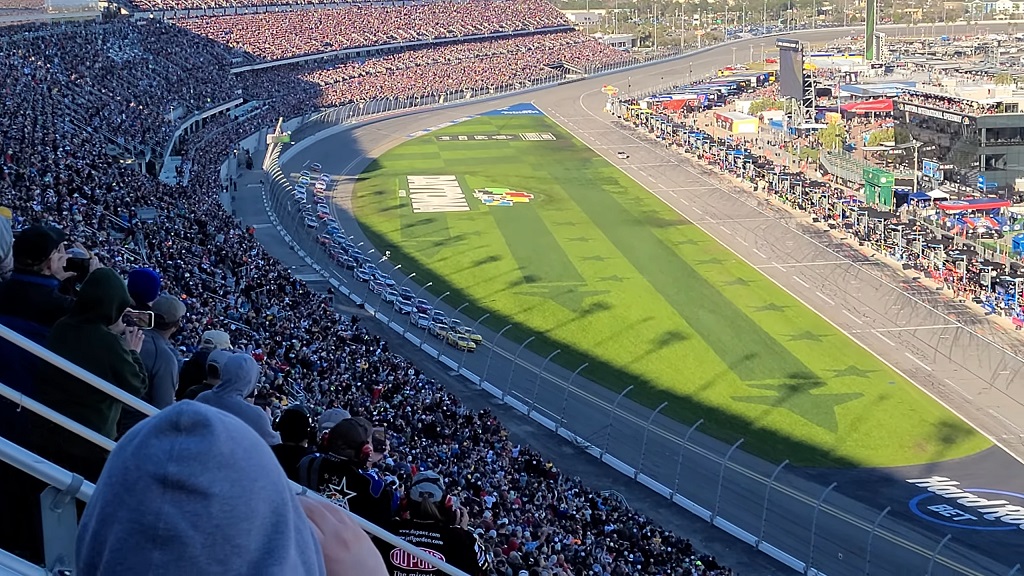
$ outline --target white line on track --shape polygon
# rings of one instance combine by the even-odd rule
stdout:
[[[905,352],[905,355],[919,365],[929,371],[932,371],[932,368],[927,365],[909,353]]]
[[[989,412],[1020,433],[1022,431],[1019,427],[1012,422],[996,412],[990,409]]]
[[[720,226],[724,232],[730,235],[734,235],[734,233],[726,228]]]
[[[746,241],[741,238],[737,237],[737,240],[746,246],[750,246],[749,245]]]
[[[699,214],[703,214],[704,213],[697,208],[696,207],[692,207],[691,209]]]
[[[827,261],[809,262],[805,262],[787,263],[786,266],[791,266],[793,267],[802,266],[833,265],[838,264],[848,264],[851,262],[843,260],[845,261]],[[758,268],[767,267],[775,267],[779,265],[772,263],[774,264],[768,265],[754,266]]]
[[[794,277],[792,278],[805,287],[810,288],[809,284],[808,284],[801,279],[797,276],[792,276]]]
[[[686,200],[682,198],[678,198],[681,203],[685,205],[689,206],[689,202]]]
[[[767,259],[769,259],[763,253],[756,249],[754,249],[753,252],[754,252],[759,256],[762,258]]]
[[[972,396],[968,394],[962,389],[950,380],[945,378],[944,381],[950,385],[964,396],[969,400],[973,400]]]
[[[894,347],[897,345],[890,340],[881,334],[876,331],[872,332],[880,339],[889,344],[890,346]]]
[[[845,309],[841,311],[847,316],[859,324],[863,324],[863,321],[850,313],[846,310]]]
[[[816,291],[816,295],[826,302],[830,305],[835,305],[834,301],[833,301],[821,293]]]

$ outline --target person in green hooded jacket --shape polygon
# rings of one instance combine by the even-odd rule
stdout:
[[[50,350],[98,377],[137,397],[142,397],[148,386],[146,371],[139,354],[144,336],[141,329],[122,325],[121,318],[132,302],[124,280],[111,268],[99,268],[90,273],[82,285],[71,312],[56,323],[51,331],[48,344]],[[116,437],[116,424],[120,415],[122,404],[109,395],[59,369],[48,365],[41,372],[37,386],[40,402],[94,431],[111,439]]]

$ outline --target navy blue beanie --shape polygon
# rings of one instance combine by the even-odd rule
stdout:
[[[148,305],[155,301],[159,295],[161,290],[161,280],[157,272],[148,268],[137,268],[128,273],[127,286],[129,294],[136,306]]]

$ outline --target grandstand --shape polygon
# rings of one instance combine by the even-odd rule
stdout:
[[[700,562],[712,574],[725,574],[714,559],[696,552],[688,540],[662,529],[617,498],[591,491],[577,479],[566,478],[538,452],[508,442],[508,431],[487,411],[473,413],[407,359],[388,351],[386,342],[337,312],[330,297],[314,292],[265,252],[251,230],[242,230],[218,199],[235,184],[220,171],[226,159],[244,162],[248,151],[235,148],[243,138],[279,120],[346,103],[401,99],[437,102],[438,96],[460,91],[485,94],[493,87],[514,88],[560,80],[572,73],[633,64],[640,61],[563,27],[564,17],[546,2],[471,1],[395,7],[370,5],[172,20],[128,18],[53,26],[34,24],[0,29],[0,80],[5,96],[0,102],[0,201],[15,232],[36,225],[59,227],[71,242],[88,248],[98,263],[124,277],[139,267],[157,269],[162,290],[185,303],[181,332],[171,338],[187,357],[199,353],[205,331],[222,330],[236,349],[254,359],[261,369],[259,402],[277,416],[287,404],[306,402],[315,415],[338,405],[388,422],[391,446],[380,472],[408,487],[411,463],[439,471],[457,484],[463,471],[474,470],[468,480],[485,505],[468,503],[469,521],[496,562],[510,570],[544,560],[549,574],[570,574],[575,568],[621,570],[632,557],[643,570],[663,571]],[[90,500],[98,472],[78,464],[101,465],[114,439],[104,427],[36,404],[36,370],[47,364],[84,378],[82,397],[57,400],[111,411],[122,402],[148,415],[156,409],[109,382],[83,374],[74,362],[106,361],[107,349],[70,362],[46,335],[73,304],[56,296],[46,305],[15,293],[16,276],[0,285],[0,375],[4,429],[0,449],[8,490],[3,494],[4,528],[0,572],[39,574],[74,568],[74,511],[67,499]],[[239,57],[274,60],[343,47],[372,48],[385,43],[465,39],[407,49],[232,73]],[[137,10],[209,9],[209,3],[159,1],[136,3]],[[48,484],[60,491],[48,493],[45,548],[39,542],[38,491]],[[438,561],[390,536],[420,561],[438,566]],[[170,155],[177,156],[170,178],[156,179]],[[477,39],[475,35],[520,31],[515,37]],[[540,525],[550,509],[563,519]],[[386,539],[388,534],[364,522],[360,526]],[[49,521],[63,514],[59,531]],[[48,367],[51,378],[66,378]]]

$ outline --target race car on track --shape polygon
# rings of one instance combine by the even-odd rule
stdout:
[[[471,352],[475,352],[476,348],[476,345],[470,338],[463,334],[455,332],[448,332],[446,335],[445,340],[447,344],[456,348],[456,349]]]
[[[620,159],[628,159],[629,155],[625,152],[624,151],[621,151],[617,152],[617,157]]]

